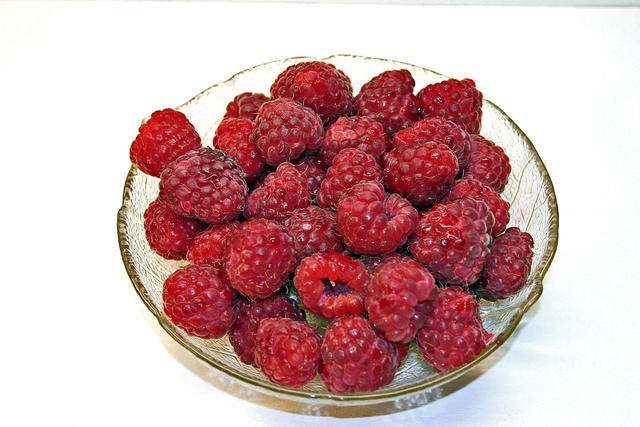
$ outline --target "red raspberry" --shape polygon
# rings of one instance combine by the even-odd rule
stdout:
[[[463,128],[450,121],[439,118],[427,118],[419,121],[409,128],[400,131],[393,136],[393,145],[397,147],[418,142],[427,142],[431,141],[440,143],[448,146],[454,153],[458,160],[459,169],[463,169],[468,164],[468,156],[470,148],[470,136]]]
[[[300,388],[309,382],[317,375],[319,368],[321,339],[314,328],[306,323],[286,318],[273,318],[262,320],[256,334],[255,362],[269,380],[273,382],[287,387]]]
[[[485,202],[494,216],[495,222],[491,232],[492,237],[500,234],[505,230],[510,218],[509,210],[510,204],[502,199],[500,195],[488,186],[477,180],[472,178],[464,178],[456,181],[448,194],[443,201],[449,201],[467,197]]]
[[[143,173],[158,177],[169,163],[187,152],[201,147],[201,139],[193,126],[184,114],[172,109],[165,109],[154,112],[148,120],[140,126],[138,134],[130,148],[130,159]]]
[[[478,134],[481,126],[482,108],[482,93],[475,88],[475,84],[473,80],[469,79],[458,80],[454,79],[451,79],[441,82],[429,85],[422,89],[417,96],[417,103],[423,117],[440,117],[451,121],[461,126],[471,134]]]
[[[358,116],[367,116],[382,123],[389,134],[410,126],[420,118],[416,104],[416,98],[413,94],[415,82],[409,71],[403,69],[383,72],[362,86],[360,93],[356,96],[354,105]]]
[[[491,240],[490,231],[493,226],[494,220],[492,213],[484,202],[467,198],[463,198],[452,201],[434,205],[431,209],[423,214],[421,218],[409,248],[414,258],[425,265],[438,279],[442,279],[452,284],[459,284],[468,285],[476,281],[481,273],[488,254],[488,246]]]
[[[434,302],[432,311],[428,314],[425,325],[418,333],[416,339],[419,347],[425,359],[436,371],[443,372],[457,367],[472,361],[484,350],[491,336],[483,327],[478,314],[477,304],[467,292],[458,287],[440,289],[439,293]]]
[[[207,265],[189,265],[172,273],[164,282],[163,295],[164,311],[173,323],[191,335],[206,339],[222,337],[228,332],[235,319],[235,312],[231,304],[235,293],[225,280],[218,276],[214,267]]]
[[[238,95],[228,104],[224,118],[237,118],[254,120],[261,105],[266,102],[270,101],[270,98],[261,93],[244,92]]]
[[[448,146],[434,142],[420,142],[413,144],[396,147],[385,155],[383,163],[383,175],[387,188],[392,192],[400,194],[416,205],[425,206],[441,200],[450,190],[458,172],[458,161],[453,152]]]
[[[317,196],[317,200],[318,206],[336,208],[341,197],[351,188],[360,182],[373,181],[381,181],[382,175],[380,167],[373,156],[355,148],[348,148],[341,151],[333,160],[333,164],[327,171],[326,176],[321,185],[321,188]]]
[[[288,67],[277,77],[270,90],[272,98],[290,98],[316,111],[325,124],[331,123],[340,116],[350,115],[353,105],[353,95],[350,80],[342,71],[337,69],[334,65],[317,61],[294,64]]]
[[[244,172],[248,183],[253,182],[263,172],[265,165],[254,144],[249,140],[249,136],[253,128],[253,123],[251,120],[238,118],[227,118],[220,123],[217,129],[212,143],[213,147],[221,150],[234,157]]]
[[[241,170],[234,158],[219,150],[204,147],[198,150],[190,152],[180,157],[168,165],[161,175],[159,198],[175,212],[180,215],[188,217],[194,217],[211,224],[225,223],[235,219],[243,210],[248,189]]]
[[[229,340],[238,356],[242,362],[257,367],[254,360],[254,355],[256,339],[256,333],[262,319],[279,317],[302,321],[305,319],[304,312],[298,308],[296,304],[292,299],[279,295],[275,295],[263,300],[259,300],[252,302],[242,297],[237,299],[234,305],[237,316],[236,320],[229,332]]]
[[[368,117],[356,117],[341,117],[327,129],[323,140],[322,149],[322,156],[326,164],[330,165],[337,154],[344,148],[357,148],[373,156],[379,163],[382,157],[391,147],[390,139],[382,124]]]
[[[186,218],[176,215],[173,211],[160,201],[156,200],[149,205],[144,214],[144,225],[146,238],[152,250],[167,259],[184,259],[194,238],[204,229],[204,225],[197,220]]]
[[[423,326],[437,290],[434,277],[430,272],[415,261],[408,258],[392,258],[377,267],[367,287],[365,304],[370,320],[377,329],[384,334],[387,340],[406,344],[412,341],[418,330]]]
[[[485,299],[494,300],[507,297],[519,291],[526,283],[531,269],[534,241],[530,234],[521,231],[516,227],[511,227],[495,239],[490,247],[490,251],[481,280],[481,288],[477,291],[478,295]]]
[[[396,368],[396,370],[397,370],[405,359],[408,353],[411,344],[394,343],[397,349],[398,353]]]
[[[373,274],[376,268],[383,263],[396,259],[400,260],[407,259],[411,259],[408,257],[400,254],[396,252],[392,252],[387,254],[372,256],[365,257],[362,261],[365,266],[370,274]]]
[[[211,226],[205,231],[199,234],[193,241],[186,256],[190,264],[205,264],[213,266],[219,272],[223,270],[224,252],[224,248],[227,237],[236,231],[238,226],[238,222],[233,222]]]
[[[286,162],[280,164],[275,172],[268,175],[248,197],[245,210],[245,217],[260,217],[278,221],[284,221],[295,209],[307,207],[311,204],[311,196],[305,176],[290,163]]]
[[[507,184],[511,170],[509,159],[502,148],[491,141],[479,135],[471,135],[471,140],[468,166],[463,170],[463,177],[468,178],[474,178],[484,183],[499,193],[502,193]]]
[[[248,297],[255,298],[266,298],[276,292],[279,287],[283,285],[289,274],[295,268],[297,261],[297,255],[293,240],[282,226],[276,222],[265,219],[252,218],[240,224],[237,231],[228,237],[225,248],[225,270],[231,286]]]
[[[317,253],[302,260],[296,271],[293,281],[303,304],[308,310],[317,315],[329,319],[347,314],[361,314],[364,308],[364,294],[369,275],[363,264],[359,261],[337,252],[326,252],[324,253]]]
[[[321,157],[308,156],[304,156],[294,163],[297,169],[305,175],[307,179],[307,183],[312,196],[315,197],[319,190],[322,182],[324,180],[326,173],[326,169],[324,166],[324,162]]]
[[[419,219],[418,212],[408,201],[397,194],[385,194],[382,184],[375,182],[366,182],[357,185],[342,198],[338,206],[336,219],[339,233],[343,236],[344,242],[348,249],[354,252],[362,254],[381,254],[392,252],[406,242],[408,237],[414,232]]]
[[[317,150],[321,147],[323,132],[322,121],[314,111],[290,99],[279,99],[267,102],[262,105],[255,120],[255,125],[249,140],[254,143],[263,159],[271,166],[275,166],[280,163],[298,158],[306,150]]]
[[[320,374],[322,381],[331,393],[352,393],[373,391],[392,382],[398,362],[398,347],[379,336],[367,319],[359,315],[347,315],[332,320],[327,329],[322,342]]]
[[[284,222],[285,227],[293,238],[298,253],[301,258],[306,257],[319,252],[342,252],[344,248],[341,238],[337,231],[335,214],[328,210],[323,209],[317,206],[310,206],[308,207],[295,210]]]

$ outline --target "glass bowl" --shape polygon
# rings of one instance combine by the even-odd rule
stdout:
[[[542,281],[556,251],[558,236],[558,211],[552,182],[542,161],[530,140],[504,112],[486,98],[483,102],[483,113],[481,134],[500,145],[509,156],[513,172],[502,196],[511,204],[510,226],[517,226],[531,234],[535,240],[534,256],[529,281],[520,292],[509,298],[495,302],[479,301],[484,326],[494,337],[483,353],[470,363],[445,373],[436,373],[426,364],[414,343],[392,383],[374,392],[341,395],[328,392],[318,377],[301,389],[283,387],[269,382],[259,370],[244,364],[237,358],[227,338],[208,340],[190,336],[172,325],[162,309],[162,295],[163,283],[167,276],[187,262],[165,260],[150,249],[145,238],[143,215],[147,207],[158,195],[158,178],[148,176],[132,166],[125,182],[123,204],[118,213],[118,238],[123,261],[135,289],[144,303],[168,334],[197,357],[252,389],[281,398],[312,404],[358,405],[383,403],[405,397],[443,385],[468,371],[497,349],[510,337],[525,313],[541,296],[543,288]],[[268,94],[270,86],[278,74],[288,66],[302,61],[319,60],[330,62],[350,76],[355,95],[364,83],[383,71],[404,68],[411,72],[416,82],[416,90],[449,77],[421,67],[397,61],[351,55],[335,55],[325,58],[295,57],[261,64],[238,73],[227,80],[205,90],[177,108],[187,115],[201,136],[204,144],[210,145],[218,124],[225,113],[227,103],[241,92],[260,92]]]

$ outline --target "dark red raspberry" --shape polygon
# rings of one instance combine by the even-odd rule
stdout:
[[[270,381],[287,387],[300,388],[309,382],[317,375],[319,368],[321,340],[315,328],[303,322],[287,318],[272,318],[261,321],[256,334],[255,357],[256,364]]]
[[[326,175],[326,169],[322,158],[313,156],[303,156],[294,163],[297,169],[305,175],[307,179],[307,183],[312,196],[315,197],[319,190],[322,182]]]
[[[227,118],[220,123],[217,129],[212,143],[213,147],[221,150],[234,157],[245,173],[245,177],[248,183],[253,182],[264,171],[265,164],[258,152],[254,144],[249,140],[249,136],[253,128],[253,122],[247,119],[233,118]]]
[[[484,183],[499,193],[502,193],[507,184],[511,170],[510,161],[503,149],[491,141],[479,135],[471,135],[471,140],[468,166],[463,170],[463,177],[470,178],[474,178]]]
[[[248,297],[255,298],[266,298],[276,292],[284,283],[290,272],[294,271],[297,261],[297,254],[293,240],[284,227],[276,222],[265,219],[252,218],[240,224],[237,231],[228,237],[225,248],[225,270],[231,286]]]
[[[214,267],[207,265],[189,265],[172,273],[164,282],[163,295],[164,310],[171,322],[191,335],[206,339],[222,337],[228,332],[235,319],[235,312],[231,304],[235,293],[225,280],[218,275]]]
[[[385,155],[383,163],[383,175],[386,186],[392,192],[400,194],[416,205],[423,206],[432,204],[442,199],[449,192],[458,173],[458,161],[453,152],[448,146],[435,142],[421,142],[413,144],[396,147]]]
[[[396,259],[402,260],[403,259],[411,259],[408,257],[403,255],[396,252],[381,255],[369,256],[365,257],[362,261],[365,266],[370,274],[373,274],[375,270],[380,264]]]
[[[165,109],[154,112],[149,119],[140,126],[138,134],[130,148],[130,159],[141,171],[152,176],[159,177],[168,164],[185,153],[201,147],[201,139],[193,126],[184,114],[172,109]]]
[[[342,149],[349,148],[356,148],[370,154],[380,162],[383,156],[391,147],[390,139],[382,124],[368,117],[341,117],[327,129],[323,140],[322,149],[322,157],[327,165],[331,164],[334,158]]]
[[[355,99],[354,105],[358,116],[367,116],[382,123],[388,133],[393,133],[410,126],[420,118],[416,103],[416,98],[413,94],[415,82],[408,70],[402,69],[383,72],[362,86],[360,92]]]
[[[396,370],[397,370],[405,359],[408,353],[410,346],[410,344],[394,343],[396,346],[398,353],[396,368]]]
[[[175,212],[180,215],[188,217],[194,217],[211,224],[216,224],[228,222],[234,219],[243,211],[248,189],[241,170],[234,158],[219,150],[204,147],[198,150],[190,152],[180,157],[168,165],[161,175],[159,198]]]
[[[534,241],[530,234],[523,232],[518,227],[511,227],[493,241],[490,247],[490,251],[481,280],[481,287],[476,293],[485,299],[494,300],[507,297],[519,291],[526,283],[531,269]]]
[[[302,321],[305,319],[304,312],[298,308],[296,304],[292,299],[279,295],[275,295],[266,299],[252,302],[242,297],[238,298],[234,305],[237,316],[236,320],[229,332],[229,340],[238,356],[242,362],[257,367],[254,360],[254,355],[256,339],[256,333],[262,319],[281,317]]]
[[[236,231],[238,226],[238,222],[233,222],[211,226],[206,230],[198,235],[193,241],[186,256],[190,264],[207,264],[212,266],[219,272],[223,270],[224,252],[224,248],[227,237]]]
[[[365,304],[370,320],[378,331],[382,332],[387,340],[406,344],[412,341],[419,329],[423,326],[437,291],[433,275],[426,269],[415,261],[409,258],[392,258],[377,267],[367,287]]]
[[[227,106],[224,118],[238,118],[254,120],[261,105],[270,100],[270,98],[261,93],[244,92],[236,96]]]
[[[476,281],[481,273],[488,255],[488,246],[491,241],[490,231],[493,226],[494,220],[492,213],[484,202],[466,198],[456,200],[434,205],[429,211],[423,213],[409,247],[411,253],[416,260],[424,264],[438,278],[452,284],[459,284],[468,285]]]
[[[344,248],[341,238],[337,231],[335,214],[331,211],[323,209],[317,206],[311,206],[295,210],[284,222],[285,227],[293,238],[299,257],[303,258],[319,252],[342,252]]]
[[[255,125],[249,140],[254,143],[263,159],[271,166],[275,166],[283,162],[296,159],[306,150],[317,150],[321,147],[323,134],[322,122],[319,116],[312,110],[290,99],[279,99],[267,102],[262,105],[255,120]]]
[[[418,222],[418,212],[408,201],[397,194],[385,194],[382,184],[375,182],[365,182],[355,186],[342,198],[338,206],[336,218],[338,230],[343,237],[344,242],[348,249],[356,253],[376,255],[392,252],[406,242],[408,237],[413,233]]]
[[[419,121],[409,128],[400,131],[393,136],[393,144],[395,147],[421,142],[427,142],[431,141],[440,143],[448,146],[454,153],[458,160],[459,169],[463,169],[468,164],[468,156],[470,148],[470,136],[463,128],[450,121],[439,118],[427,118]]]
[[[374,157],[358,149],[352,148],[348,148],[342,150],[339,154],[334,157],[333,164],[327,171],[326,176],[321,185],[321,188],[317,196],[317,200],[318,206],[336,208],[341,197],[351,188],[360,182],[373,181],[382,181],[382,176],[381,169]]]
[[[318,61],[293,64],[280,74],[272,85],[270,90],[272,98],[290,98],[316,111],[325,124],[331,123],[340,116],[349,115],[353,107],[353,93],[350,80],[342,71],[337,69],[334,65]]]
[[[294,278],[294,283],[303,304],[308,310],[317,315],[329,319],[347,314],[360,314],[364,309],[364,298],[365,288],[369,279],[369,274],[361,262],[341,253],[333,252],[317,253],[302,260],[296,271]]]
[[[478,315],[477,303],[467,292],[458,287],[441,288],[433,304],[433,309],[428,315],[424,326],[417,334],[416,341],[426,361],[437,371],[441,372],[456,368],[473,360],[484,350],[492,335],[485,330]]]
[[[286,162],[280,164],[275,172],[268,175],[248,197],[245,210],[245,218],[258,217],[265,218],[277,221],[284,221],[295,209],[307,207],[311,204],[311,196],[308,186],[306,177],[290,163]]]
[[[481,126],[482,110],[482,93],[475,88],[475,84],[473,80],[469,79],[458,80],[454,79],[451,79],[441,82],[429,85],[422,89],[417,96],[417,103],[423,117],[440,117],[451,121],[461,126],[471,134],[478,134]]]
[[[351,393],[375,391],[381,387],[390,383],[393,379],[398,362],[398,350],[395,344],[389,342],[379,335],[365,318],[359,315],[347,315],[332,320],[327,329],[322,342],[320,375],[322,381],[331,393]]]
[[[477,180],[472,178],[464,178],[456,181],[448,194],[443,201],[449,201],[467,197],[472,199],[484,201],[487,205],[494,216],[495,222],[491,232],[492,237],[500,234],[505,230],[510,218],[509,210],[510,204],[502,199],[500,195],[488,186]]]
[[[156,200],[149,205],[144,214],[144,225],[146,238],[152,250],[167,259],[174,259],[176,260],[185,258],[194,238],[204,229],[204,225],[199,221],[194,219],[186,218],[177,215],[168,207],[159,200]]]

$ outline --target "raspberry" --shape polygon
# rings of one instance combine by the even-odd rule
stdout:
[[[255,362],[269,380],[273,382],[287,387],[300,388],[309,382],[317,375],[319,367],[321,339],[314,328],[306,323],[286,318],[272,318],[262,320],[256,334]]]
[[[468,166],[463,170],[463,177],[468,178],[474,178],[484,183],[499,193],[502,193],[508,181],[511,170],[509,159],[502,148],[491,141],[479,135],[471,135],[471,140]]]
[[[270,98],[261,93],[244,92],[236,96],[227,106],[224,118],[239,118],[243,119],[254,120],[261,105],[266,102],[270,101]]]
[[[286,162],[280,164],[275,172],[268,175],[248,197],[245,210],[245,217],[260,217],[278,221],[282,221],[288,217],[295,209],[307,207],[311,204],[311,195],[308,188],[306,177],[290,163]]]
[[[205,264],[213,266],[219,272],[223,270],[224,252],[224,248],[227,237],[236,231],[238,226],[238,222],[233,222],[211,226],[205,231],[199,234],[193,241],[186,256],[190,264]]]
[[[270,90],[272,98],[290,98],[314,110],[318,114],[325,124],[329,124],[340,116],[350,115],[353,105],[353,93],[350,80],[342,71],[337,69],[334,65],[317,61],[292,64],[280,74],[272,85]]]
[[[252,302],[242,297],[238,298],[234,306],[237,316],[236,320],[229,332],[229,340],[241,361],[247,364],[255,366],[254,354],[256,339],[256,333],[262,319],[279,317],[302,321],[305,317],[303,311],[298,308],[292,299],[279,295],[275,295],[266,299]]]
[[[146,238],[152,250],[167,259],[184,259],[191,245],[193,240],[204,228],[203,224],[197,220],[182,217],[176,214],[169,208],[159,200],[156,200],[149,205],[144,214],[144,225]]]
[[[435,205],[421,217],[409,248],[411,253],[416,260],[424,264],[438,278],[452,284],[459,284],[468,285],[476,281],[481,273],[488,254],[488,246],[491,240],[490,231],[493,226],[494,220],[492,213],[484,202],[466,198],[456,200]]]
[[[315,197],[319,190],[322,182],[326,174],[326,169],[324,166],[324,162],[321,157],[305,156],[296,161],[295,164],[296,168],[306,176],[308,187],[313,197]]]
[[[531,269],[534,241],[530,234],[521,231],[516,227],[511,227],[495,239],[490,247],[490,251],[481,280],[481,287],[476,293],[483,298],[493,300],[507,297],[519,291],[526,283]]]
[[[366,182],[357,185],[342,198],[338,206],[336,218],[339,233],[343,236],[344,242],[348,249],[354,252],[362,254],[381,254],[392,252],[404,244],[415,229],[419,219],[418,212],[408,201],[397,194],[385,194],[382,184],[375,182]]]
[[[461,126],[470,134],[478,134],[481,126],[482,108],[482,93],[475,88],[475,84],[473,80],[469,79],[458,80],[454,79],[451,79],[441,82],[429,85],[422,89],[417,96],[417,103],[423,117],[440,117],[451,121]]]
[[[249,136],[253,128],[253,123],[251,120],[238,118],[227,118],[220,123],[216,131],[212,144],[214,148],[217,148],[234,157],[244,172],[248,183],[253,182],[264,171],[265,164],[258,152],[254,144],[249,140]]]
[[[206,339],[222,337],[228,332],[235,319],[235,313],[231,303],[235,293],[225,280],[218,276],[214,267],[207,265],[189,265],[172,273],[164,282],[163,295],[164,311],[174,324],[191,335]]]
[[[387,254],[372,256],[365,257],[362,261],[365,266],[370,274],[373,274],[375,270],[380,264],[396,259],[400,260],[404,259],[408,259],[410,258],[396,252],[392,252]]]
[[[483,327],[478,314],[478,306],[474,299],[465,291],[459,287],[441,288],[434,302],[432,311],[427,315],[425,325],[418,333],[416,338],[418,346],[427,362],[437,371],[441,372],[449,370],[470,362],[484,350],[491,336]]]
[[[297,255],[293,240],[282,226],[276,222],[265,219],[252,218],[240,224],[237,231],[228,237],[225,248],[224,265],[225,271],[232,287],[247,296],[253,298],[266,298],[276,292],[279,287],[283,285],[290,272],[294,270],[297,260]]]
[[[377,267],[367,287],[365,304],[370,320],[377,329],[384,334],[387,340],[406,344],[412,341],[418,330],[423,326],[437,291],[434,277],[430,272],[415,261],[408,258],[392,258]]]
[[[358,116],[367,116],[382,123],[388,133],[393,133],[410,126],[420,118],[416,104],[416,98],[413,94],[415,82],[408,70],[401,70],[385,71],[363,85],[355,100],[354,105]]]
[[[342,252],[344,248],[341,238],[337,231],[335,214],[328,210],[323,209],[317,206],[310,206],[308,207],[295,210],[284,222],[285,227],[293,238],[298,253],[300,257],[306,257],[319,252]]]
[[[408,353],[410,346],[410,344],[395,343],[398,353],[396,368],[396,370],[397,370],[405,359]]]
[[[393,138],[393,145],[397,147],[418,142],[427,142],[431,141],[440,143],[448,146],[454,153],[458,160],[459,169],[466,167],[470,148],[470,136],[463,128],[450,121],[439,118],[427,118],[419,121],[409,128],[404,129],[395,134]]]
[[[365,267],[361,262],[341,253],[333,252],[317,253],[302,260],[296,271],[293,281],[303,304],[308,310],[317,315],[329,319],[347,314],[361,314],[364,308],[364,294],[369,276]]]
[[[318,206],[336,208],[341,197],[351,188],[360,182],[373,181],[381,181],[382,175],[380,167],[373,156],[355,148],[348,148],[341,151],[333,160],[333,164],[327,171],[326,176],[321,185],[321,188],[317,196],[317,200]]]
[[[357,315],[347,315],[332,320],[327,329],[322,342],[320,374],[322,381],[331,393],[350,393],[374,391],[392,381],[398,362],[398,350],[396,346],[377,334],[369,322],[364,317]]]
[[[382,157],[391,147],[390,139],[382,124],[368,117],[356,117],[341,117],[327,129],[323,140],[322,149],[322,156],[326,164],[330,165],[337,154],[344,148],[357,148],[373,156],[379,163]]]
[[[130,159],[141,171],[152,176],[159,177],[168,164],[185,153],[200,148],[201,140],[195,129],[184,114],[172,109],[165,109],[154,112],[148,120],[139,127],[139,132],[130,148]]]
[[[204,147],[188,153],[180,157],[168,165],[161,175],[159,198],[177,214],[188,217],[194,217],[211,224],[223,223],[235,219],[243,210],[248,190],[242,170],[232,157],[219,150]]]
[[[323,130],[322,122],[317,114],[312,110],[290,99],[279,99],[267,102],[262,105],[255,120],[255,125],[249,140],[254,143],[263,159],[271,166],[275,166],[280,163],[298,158],[306,150],[318,150],[322,143]]]
[[[502,199],[500,195],[488,186],[477,180],[472,178],[464,178],[454,182],[454,184],[444,201],[450,201],[466,197],[485,202],[494,216],[495,222],[491,232],[492,237],[500,234],[505,230],[510,218],[509,210],[510,204]]]
[[[417,205],[424,206],[434,203],[442,199],[449,191],[458,172],[458,161],[453,152],[448,146],[434,142],[421,142],[413,144],[396,147],[385,155],[383,163],[383,177],[388,189],[405,197],[411,202]]]

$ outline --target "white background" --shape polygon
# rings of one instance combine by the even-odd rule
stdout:
[[[637,425],[639,388],[639,236],[640,9],[398,6],[190,3],[0,3],[0,256],[0,316],[3,342],[0,354],[0,425],[278,425],[562,425]],[[116,216],[129,163],[128,150],[141,119],[156,109],[179,105],[203,89],[253,64],[294,55],[324,56],[334,53],[351,53],[396,59],[418,64],[458,78],[472,77],[487,98],[500,105],[533,140],[554,181],[560,212],[560,241],[556,258],[546,278],[544,294],[508,343],[469,375],[440,391],[443,397],[419,407],[394,413],[386,406],[356,411],[325,411],[333,417],[356,416],[361,418],[325,418],[295,414],[304,407],[248,394],[208,368],[168,338],[136,296],[121,262],[116,236]]]

